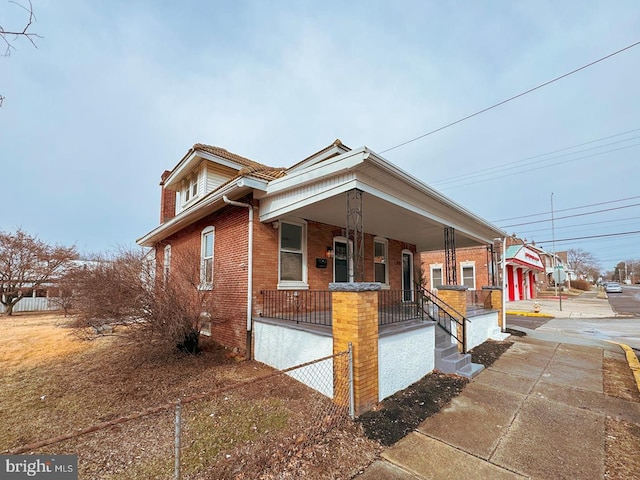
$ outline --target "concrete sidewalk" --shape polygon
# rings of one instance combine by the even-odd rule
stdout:
[[[561,306],[559,298],[538,298],[534,300],[524,300],[509,302],[505,305],[507,314],[514,315],[543,316],[557,318],[614,318],[620,316],[612,310],[607,298],[603,296],[598,296],[596,292],[586,292],[582,294],[583,295],[563,297]],[[539,314],[534,314],[534,303],[536,302],[541,306]]]
[[[624,358],[620,347],[604,343],[599,347],[551,342],[529,337],[511,337],[515,344],[491,366],[476,377],[447,407],[425,421],[413,432],[383,453],[382,457],[357,478],[366,480],[381,479],[395,480],[480,478],[503,479],[529,478],[538,479],[603,479],[605,471],[605,417],[610,416],[640,425],[640,403],[607,396],[603,390],[603,362],[606,357]]]

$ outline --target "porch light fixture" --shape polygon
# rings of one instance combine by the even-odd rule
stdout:
[[[272,221],[272,226],[274,229],[278,229],[279,227],[279,221],[274,221],[273,223]]]
[[[333,258],[334,255],[333,248],[329,246],[327,248],[326,246],[326,251],[325,255],[327,259]]]

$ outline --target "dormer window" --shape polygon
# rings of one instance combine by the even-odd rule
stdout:
[[[183,200],[182,203],[183,205],[189,202],[198,196],[198,174],[193,174],[183,180],[182,184],[181,195]]]

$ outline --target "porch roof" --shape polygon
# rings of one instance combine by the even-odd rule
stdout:
[[[492,243],[494,238],[506,236],[504,232],[488,222],[480,218],[411,175],[403,171],[366,147],[362,147],[327,159],[315,164],[289,172],[281,178],[269,182],[265,192],[257,193],[256,197],[260,199],[260,221],[269,222],[289,217],[306,219],[337,226],[346,226],[346,192],[355,188],[362,191],[362,221],[364,232],[417,245],[418,251],[440,250],[444,248],[444,227],[454,227],[456,247],[465,247]]]

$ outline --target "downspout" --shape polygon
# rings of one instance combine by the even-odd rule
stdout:
[[[252,359],[252,326],[253,322],[252,315],[252,299],[253,291],[252,287],[253,271],[253,206],[249,204],[230,200],[225,194],[223,197],[223,201],[227,204],[239,207],[243,207],[248,209],[249,218],[248,227],[248,263],[247,286],[247,296],[246,343],[246,354],[248,360]]]

